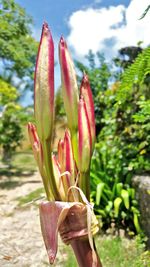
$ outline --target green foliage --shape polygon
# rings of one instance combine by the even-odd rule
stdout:
[[[2,116],[0,123],[0,145],[2,146],[3,150],[3,161],[7,162],[10,161],[12,154],[21,143],[21,141],[23,137],[21,125],[22,120],[24,116],[24,113],[21,107],[18,105],[14,103],[9,103],[5,108],[3,111]]]
[[[31,87],[33,80],[33,73],[38,44],[31,35],[32,19],[26,13],[24,9],[13,0],[0,0],[0,67],[0,110],[1,114],[0,129],[0,145],[3,150],[3,161],[10,161],[12,154],[20,144],[23,136],[22,131],[22,125],[25,121],[26,115],[26,111],[18,104],[18,100],[20,96],[17,90],[18,89],[22,90]]]
[[[0,80],[0,107],[4,105],[5,105],[11,101],[12,103],[12,101],[16,101],[16,100],[18,96],[18,94],[16,88],[12,86],[8,83],[1,79]]]
[[[1,112],[0,129],[0,146],[2,147],[3,151],[3,161],[8,162],[10,161],[12,154],[21,143],[22,137],[23,139],[22,128],[22,123],[26,121],[26,113],[24,109],[18,104],[17,105],[16,99],[18,98],[18,94],[16,88],[11,86],[10,84],[0,79],[0,108]]]
[[[0,52],[0,60],[1,66],[0,76],[5,80],[9,82],[14,83],[14,76],[20,78],[24,77],[29,78],[33,78],[33,71],[37,49],[37,43],[31,35],[32,18],[26,14],[25,10],[18,5],[14,0],[0,0],[0,47],[1,47]],[[16,85],[19,82],[17,81]]]
[[[150,114],[150,100],[144,100],[143,96],[142,98],[141,96],[141,102],[140,100],[137,104],[139,105],[139,111],[134,115],[133,116],[134,121],[137,123],[146,123],[145,128],[146,127],[150,125],[147,124],[148,121],[149,123],[150,116],[149,118]]]
[[[118,53],[119,51],[119,56],[113,59],[113,61],[118,68],[119,66],[119,70],[120,74],[128,67],[133,63],[134,63],[135,60],[139,54],[140,53],[141,53],[143,49],[140,46],[142,42],[138,42],[138,46],[130,46],[124,47],[120,49],[119,49]],[[119,78],[120,78],[119,74],[118,77]]]
[[[121,82],[119,89],[117,93],[117,104],[119,105],[123,103],[128,100],[132,100],[133,94],[136,93],[137,95],[136,99],[134,100],[138,100],[139,94],[143,93],[145,97],[149,97],[150,77],[150,47],[148,47],[141,53],[139,55],[133,64],[128,68],[126,70],[122,77]],[[142,87],[142,88],[139,87],[143,86]],[[127,98],[131,97],[130,98],[130,99]]]
[[[91,199],[95,204],[94,208],[97,215],[102,218],[103,228],[106,229],[111,226],[111,223],[115,223],[116,228],[122,228],[126,230],[131,231],[141,232],[138,219],[139,217],[138,204],[135,198],[135,190],[127,183],[123,183],[121,174],[121,170],[123,163],[117,159],[116,149],[109,150],[108,143],[104,148],[104,143],[100,142],[96,145],[96,149],[92,160],[91,173]]]
[[[95,205],[95,211],[102,219],[104,229],[110,227],[111,223],[114,222],[116,227],[121,227],[136,232],[141,232],[139,221],[139,215],[138,204],[135,198],[134,188],[132,188],[131,179],[135,173],[144,173],[150,172],[150,148],[149,146],[150,140],[150,64],[150,48],[146,48],[136,59],[132,65],[126,69],[122,76],[121,81],[113,84],[112,88],[100,93],[100,104],[103,108],[101,120],[103,127],[99,134],[94,156],[92,161],[91,180],[91,197]]]

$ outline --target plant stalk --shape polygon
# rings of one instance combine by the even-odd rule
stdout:
[[[61,198],[56,186],[55,178],[54,176],[52,163],[51,156],[51,152],[50,148],[51,144],[49,140],[47,140],[43,142],[43,146],[44,160],[46,171],[47,177],[47,181],[48,185],[50,188],[52,192],[53,196],[55,200],[60,200]]]
[[[79,182],[79,186],[82,190],[86,196],[86,197],[88,200],[89,202],[90,200],[90,172],[89,170],[86,172],[82,172],[80,173]]]
[[[93,261],[92,250],[90,246],[89,241],[88,239],[78,239],[76,240],[72,240],[70,244],[71,244],[73,250],[77,260],[79,267],[102,267],[102,265],[99,257],[96,250],[95,243],[94,246],[97,257],[97,262],[96,266],[93,265]]]

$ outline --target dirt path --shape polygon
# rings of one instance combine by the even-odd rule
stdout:
[[[5,267],[9,267],[13,266],[18,267],[42,267],[49,266],[47,256],[43,242],[40,230],[38,207],[34,204],[26,205],[23,207],[19,207],[16,198],[26,195],[34,190],[43,187],[39,176],[36,172],[33,176],[21,176],[21,182],[19,177],[14,177],[9,179],[5,177],[0,177],[0,266]],[[63,248],[60,248],[57,259],[58,259],[54,266],[63,266],[63,263],[65,255],[63,252]]]

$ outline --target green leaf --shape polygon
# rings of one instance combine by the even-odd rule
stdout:
[[[100,183],[97,185],[96,194],[96,205],[99,205],[100,203],[101,198],[102,194],[105,184],[104,183]]]
[[[115,217],[118,217],[120,205],[122,201],[123,200],[119,197],[117,197],[114,201],[114,209]]]
[[[123,187],[123,183],[117,183],[116,186],[116,190],[117,196],[120,196],[121,195],[121,191]]]
[[[127,210],[128,208],[129,210],[130,205],[129,200],[129,194],[127,190],[123,189],[121,191],[121,197],[123,198],[124,204]]]
[[[102,217],[106,218],[107,216],[105,210],[101,209],[95,209],[101,216],[102,214]]]
[[[133,215],[133,219],[134,225],[138,234],[139,232],[140,234],[141,230],[139,223],[138,216],[135,212]]]
[[[138,209],[133,206],[131,206],[131,211],[136,214],[139,215],[140,213]]]
[[[129,194],[129,195],[133,201],[135,198],[135,189],[133,188],[128,188],[127,190]]]
[[[112,201],[108,201],[108,203],[106,207],[105,208],[106,212],[109,213],[110,213],[111,210],[113,206],[113,202]]]

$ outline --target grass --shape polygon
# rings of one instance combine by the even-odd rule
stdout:
[[[98,236],[96,239],[96,246],[102,262],[103,266],[104,267],[146,267],[150,266],[150,252],[146,251],[144,253],[144,247],[142,244],[138,244],[138,243],[137,239],[134,239],[130,240],[126,238],[122,238],[116,237],[110,235],[108,236],[104,235],[102,236]],[[65,256],[66,260],[64,264],[64,261],[62,266],[67,267],[77,267],[77,264],[74,256],[69,246],[65,246],[64,248],[61,248],[61,253]],[[66,254],[63,253],[65,252]]]
[[[21,206],[22,206],[29,203],[33,201],[33,202],[41,198],[45,197],[44,188],[39,188],[26,195],[22,197],[19,197],[15,200],[18,200],[18,205]]]
[[[98,238],[96,244],[98,249],[99,255],[101,255],[102,262],[104,266],[105,267],[144,267],[148,267],[148,265],[144,265],[142,260],[142,256],[144,251],[143,245],[142,244],[138,244],[137,240],[135,239],[130,240],[126,238],[115,237],[111,236],[105,236]]]
[[[26,152],[16,152],[13,157],[12,160],[12,166],[15,168],[19,169],[23,169],[25,171],[29,171],[27,170],[34,171],[37,169],[36,164],[32,151],[28,151]]]
[[[33,155],[32,151],[27,151],[25,152],[16,152],[12,157],[11,162],[8,166],[3,164],[2,165],[0,169],[0,174],[8,176],[15,176],[13,175],[19,176],[23,173],[27,175],[31,175],[32,174],[37,170],[37,166]],[[1,162],[1,158],[0,160]]]

